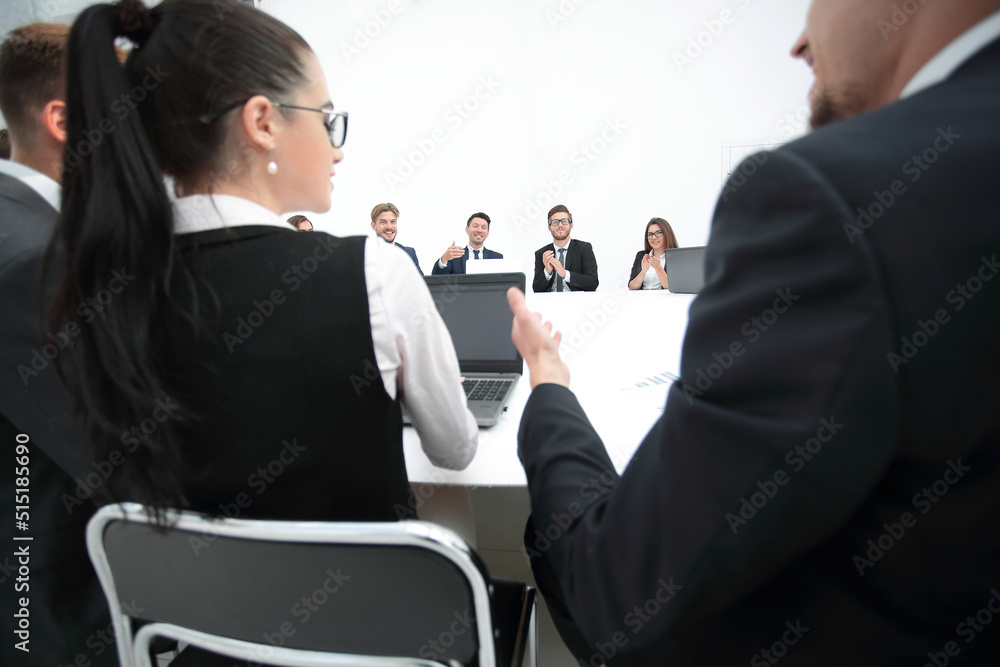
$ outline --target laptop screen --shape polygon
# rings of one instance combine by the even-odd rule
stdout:
[[[436,306],[452,337],[462,372],[522,373],[522,358],[511,340],[512,314],[507,303],[506,292],[511,287],[517,287],[523,291],[525,286],[524,273],[424,276]]]
[[[705,281],[704,258],[706,248],[702,246],[671,249],[664,250],[667,278],[668,276],[669,291],[676,293],[698,294],[704,286]]]

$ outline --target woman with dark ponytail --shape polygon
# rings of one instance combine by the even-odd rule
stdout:
[[[67,151],[63,175],[62,214],[49,255],[49,274],[57,280],[49,321],[50,333],[71,332],[75,345],[60,367],[95,460],[113,470],[99,491],[106,500],[143,502],[152,508],[185,507],[218,514],[276,518],[390,520],[414,514],[402,452],[400,400],[407,406],[429,458],[442,467],[463,469],[475,453],[478,431],[464,399],[454,348],[426,289],[403,252],[379,241],[297,233],[284,222],[284,211],[328,211],[335,163],[341,160],[348,115],[334,111],[321,66],[301,36],[269,15],[235,1],[167,0],[150,10],[137,0],[85,9],[73,27],[69,43]],[[123,68],[115,57],[114,42],[122,36],[135,45]]]

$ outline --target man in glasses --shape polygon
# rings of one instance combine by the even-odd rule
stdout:
[[[399,248],[406,252],[416,266],[418,271],[422,274],[416,253],[413,248],[395,242],[397,231],[397,222],[399,214],[398,208],[391,203],[383,203],[375,206],[371,213],[371,225],[376,234],[386,242]]]
[[[484,248],[485,241],[489,234],[491,221],[488,215],[480,211],[471,215],[467,223],[465,230],[468,237],[468,243],[464,248],[457,246],[454,241],[432,268],[432,274],[465,274],[467,261],[473,261],[491,259],[503,259],[503,254]]]
[[[536,292],[595,291],[599,284],[597,263],[591,244],[570,238],[573,225],[572,217],[567,207],[563,205],[557,205],[548,212],[548,229],[554,241],[535,252],[535,267],[532,289]]]

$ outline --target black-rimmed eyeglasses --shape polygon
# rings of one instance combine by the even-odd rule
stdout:
[[[660,230],[653,232],[649,232],[646,234],[647,238],[657,238],[662,237],[665,233],[661,230]]]
[[[559,219],[553,219],[548,222],[550,227],[566,225],[567,226],[572,224],[572,220],[569,218],[561,218]]]
[[[348,112],[336,112],[332,109],[324,109],[272,102],[273,106],[292,109],[313,111],[326,114],[327,118],[324,122],[331,145],[336,148],[341,148],[344,144],[346,139],[348,120]],[[230,111],[245,104],[252,98],[248,98],[230,104],[216,111],[201,115],[198,119],[201,123],[207,125],[214,122]]]

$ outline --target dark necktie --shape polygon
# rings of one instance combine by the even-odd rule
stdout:
[[[475,260],[476,259],[480,259],[479,251],[478,249],[474,249]]]
[[[557,272],[555,286],[556,284],[556,292],[560,292],[564,291],[564,280]],[[558,248],[558,261],[565,266],[564,262],[565,252],[565,248]]]

